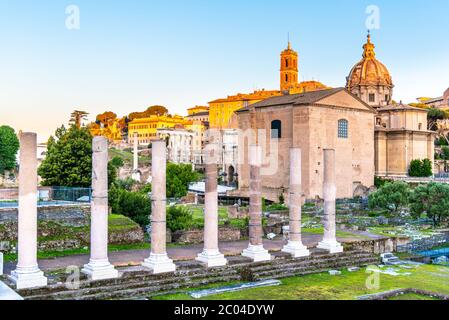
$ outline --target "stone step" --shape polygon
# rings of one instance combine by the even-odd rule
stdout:
[[[159,275],[154,275],[140,267],[128,267],[120,269],[121,278],[108,280],[96,281],[82,280],[78,290],[68,290],[64,284],[53,284],[45,288],[26,290],[20,290],[19,293],[27,299],[34,300],[42,299],[59,300],[69,299],[82,300],[127,299],[145,299],[165,292],[170,293],[178,292],[183,289],[191,288],[217,283],[241,280],[241,269],[248,268],[257,280],[290,277],[322,272],[332,269],[339,269],[347,267],[362,266],[379,263],[379,258],[369,253],[356,251],[333,255],[323,252],[314,252],[311,257],[296,259],[292,259],[289,254],[279,253],[274,253],[274,260],[265,262],[251,263],[249,259],[242,257],[232,257],[228,266],[211,269],[207,269],[195,262],[179,262],[177,272]]]
[[[130,288],[138,288],[143,286],[148,287],[154,286],[156,288],[172,284],[188,282],[195,280],[214,278],[240,277],[237,269],[227,269],[219,273],[203,272],[186,276],[182,275],[170,276],[170,274],[165,274],[165,278],[155,277],[155,275],[148,274],[145,278],[139,277],[134,278],[130,277],[115,279],[106,283],[102,282],[101,284],[94,282],[89,282],[90,286],[85,284],[76,290],[67,289],[64,285],[61,285],[28,291],[32,295],[28,295],[23,292],[22,294],[27,297],[37,297],[45,295],[71,295],[94,294],[106,290],[113,291],[117,289]],[[226,279],[222,281],[227,281]]]
[[[354,261],[348,261],[334,264],[328,264],[320,266],[317,268],[312,267],[314,266],[306,267],[307,266],[297,268],[293,267],[280,270],[270,270],[258,272],[255,273],[256,280],[260,280],[266,278],[273,278],[284,277],[284,274],[300,275],[308,271],[312,271],[314,273],[318,270],[322,270],[327,271],[330,269],[340,269],[354,266]],[[379,259],[371,259],[367,258],[362,260],[357,261],[357,266],[364,266],[372,264],[377,264]]]

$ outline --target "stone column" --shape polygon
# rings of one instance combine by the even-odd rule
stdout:
[[[289,208],[290,213],[289,234],[289,240],[287,245],[285,245],[282,251],[290,254],[295,258],[310,256],[310,253],[306,246],[303,246],[301,234],[301,210],[302,200],[301,202],[302,194],[302,178],[301,149],[297,148],[290,148],[290,165]]]
[[[217,181],[217,164],[216,160],[217,158],[218,146],[215,144],[210,144],[206,149],[206,174],[205,197],[205,210],[204,233],[204,248],[203,252],[199,254],[196,260],[202,262],[208,267],[217,267],[226,265],[227,261],[224,257],[224,255],[219,252],[218,243],[218,204]]]
[[[324,216],[323,220],[324,226],[324,236],[322,241],[318,244],[318,248],[327,250],[331,253],[338,253],[343,252],[343,248],[340,243],[337,242],[336,237],[336,186],[335,163],[335,150],[331,149],[324,149],[324,177],[323,186],[324,208]]]
[[[249,234],[250,240],[249,247],[243,251],[242,255],[251,259],[255,262],[271,260],[271,256],[268,251],[264,249],[262,239],[263,235],[262,220],[262,207],[261,184],[260,171],[262,159],[262,150],[260,146],[254,145],[249,146],[250,182],[250,204],[249,213],[250,217],[249,226]]]
[[[16,269],[11,273],[10,278],[15,284],[17,289],[22,289],[38,287],[42,287],[47,285],[47,279],[39,268],[37,261],[37,183],[38,179],[37,174],[37,135],[34,133],[22,133],[20,137],[19,190],[18,229],[18,263]]]
[[[133,170],[136,171],[138,170],[138,134],[137,132],[132,136],[134,136],[133,143]]]
[[[133,168],[132,179],[136,181],[140,182],[141,179],[140,174],[138,170],[138,134],[136,131],[133,136]]]
[[[168,256],[166,250],[166,146],[165,141],[157,140],[152,142],[152,166],[151,170],[152,174],[152,200],[151,227],[151,256],[144,261],[143,266],[150,270],[155,274],[170,272],[174,272],[176,267],[172,260]]]
[[[91,209],[90,262],[81,270],[92,280],[97,280],[117,278],[119,273],[109,261],[108,256],[108,140],[104,137],[98,136],[93,138],[92,147],[92,196]]]

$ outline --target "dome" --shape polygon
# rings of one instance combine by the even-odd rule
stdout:
[[[368,33],[367,42],[363,47],[364,51],[363,55],[363,59],[354,66],[351,71],[347,79],[347,87],[350,91],[350,89],[356,86],[393,86],[392,78],[386,66],[376,59],[374,50],[375,46],[371,41],[370,33],[369,35]]]

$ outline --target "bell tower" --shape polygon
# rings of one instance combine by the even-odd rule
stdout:
[[[281,92],[285,92],[290,90],[298,84],[298,54],[296,51],[292,50],[291,45],[289,40],[287,49],[286,49],[281,52],[281,57],[280,80],[280,88]]]

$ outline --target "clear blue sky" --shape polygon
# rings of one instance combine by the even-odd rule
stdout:
[[[66,122],[71,111],[76,108],[85,110],[94,115],[107,109],[122,115],[156,104],[166,105],[173,113],[185,114],[186,108],[234,93],[251,91],[256,88],[278,89],[279,52],[286,46],[288,31],[293,46],[300,54],[300,80],[316,79],[330,86],[344,86],[346,77],[352,67],[361,57],[363,44],[366,38],[366,7],[375,3],[380,9],[380,29],[372,32],[378,59],[388,66],[396,85],[394,99],[412,103],[417,96],[440,96],[449,85],[449,2],[445,0],[377,0],[372,1],[350,0],[307,1],[235,0],[174,0],[170,1],[140,0],[0,0],[0,124],[8,124],[18,129],[37,131],[43,140],[59,125]],[[72,3],[80,8],[80,30],[67,30],[65,8]]]

